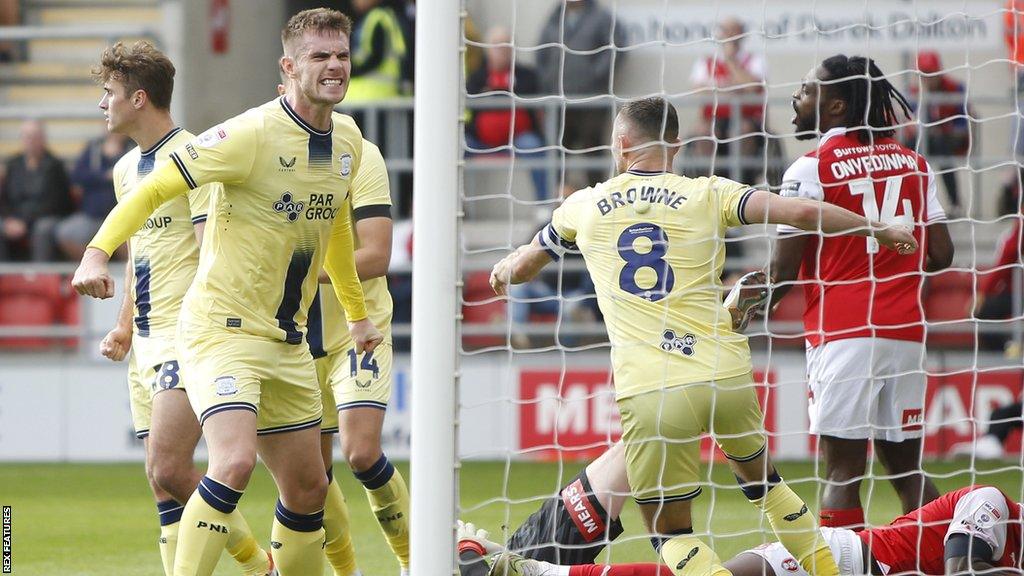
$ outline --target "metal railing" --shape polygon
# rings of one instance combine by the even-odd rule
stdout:
[[[502,348],[520,336],[532,339],[531,349],[542,351],[558,344],[573,349],[584,349],[608,345],[605,325],[599,321],[573,321],[565,310],[553,319],[523,324],[512,322],[510,313],[502,316],[499,321],[488,323],[463,322],[460,328],[466,350]],[[28,325],[0,325],[0,353],[5,352],[3,340],[37,338],[49,340],[54,348],[66,349],[70,345],[87,357],[94,353],[85,346],[96,343],[113,325],[115,319],[112,314],[108,324],[94,317],[92,300],[84,297],[80,303],[78,323],[72,324]],[[955,319],[929,323],[927,333],[933,335],[972,335],[976,340],[979,335],[1005,334],[1019,347],[1024,340],[1024,319],[1021,314],[1024,274],[1019,267],[1014,270],[1013,310],[1017,311],[1012,318],[997,320],[985,320],[967,316]],[[770,346],[802,346],[803,323],[797,320],[775,320],[770,316],[768,320],[756,319],[746,331],[755,350]],[[0,263],[0,284],[5,276],[61,275],[63,281],[69,283],[76,267],[74,263],[39,264],[33,263]],[[392,328],[399,350],[407,350],[406,344],[401,341],[411,335],[411,324],[395,323]],[[476,306],[510,305],[506,299],[495,297],[462,302],[463,310]],[[390,269],[389,277],[410,277],[413,271],[409,265]],[[463,275],[489,270],[489,265],[480,262],[463,270]],[[584,270],[581,262],[568,263],[567,270],[578,271]],[[573,299],[591,298],[594,294],[574,294]],[[407,306],[408,302],[396,302],[397,306]],[[944,344],[948,348],[959,349],[956,345]],[[533,303],[541,299],[520,300]],[[70,296],[70,286],[65,286]]]

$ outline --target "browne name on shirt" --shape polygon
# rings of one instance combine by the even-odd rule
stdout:
[[[641,186],[628,189],[624,192],[613,192],[597,201],[596,206],[602,216],[606,215],[621,207],[634,204],[638,201],[653,204],[663,204],[672,209],[678,209],[686,199],[686,197],[671,189],[649,186]]]

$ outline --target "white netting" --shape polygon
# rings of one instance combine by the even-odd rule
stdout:
[[[608,178],[613,168],[608,143],[614,109],[632,96],[665,96],[678,108],[683,146],[674,171],[688,176],[714,173],[778,192],[787,166],[816,146],[816,139],[799,143],[793,136],[791,96],[808,72],[833,53],[871,56],[895,87],[917,104],[917,111],[897,136],[930,160],[956,252],[951,268],[928,276],[920,301],[927,335],[924,468],[943,491],[972,482],[993,483],[1020,501],[1022,463],[1020,433],[1013,430],[994,454],[990,436],[969,444],[996,423],[996,432],[1020,422],[1020,408],[1003,411],[991,422],[992,410],[1019,401],[1024,380],[1021,363],[1020,175],[1013,149],[1020,116],[1013,56],[1004,39],[1008,13],[1000,3],[963,1],[858,2],[615,0],[594,2],[465,0],[465,136],[460,247],[463,281],[459,455],[464,459],[500,462],[477,476],[462,478],[462,516],[509,533],[619,436],[621,429],[610,386],[607,337],[582,258],[553,263],[535,281],[515,289],[510,300],[494,297],[486,281],[492,265],[543,227],[564,194]],[[823,465],[808,434],[801,290],[797,287],[772,315],[748,327],[758,394],[765,409],[770,451],[782,472],[816,511],[820,507]],[[705,439],[706,487],[695,505],[694,531],[709,536],[722,557],[770,539],[764,521],[744,501],[721,459]],[[732,231],[723,281],[768,266],[774,232],[754,225]],[[888,522],[901,512],[884,467],[870,459],[861,496],[870,523]],[[625,504],[626,534],[611,549],[612,560],[654,559],[642,526],[629,501]],[[961,459],[943,462],[964,441],[969,443]],[[501,71],[505,59],[516,73]]]

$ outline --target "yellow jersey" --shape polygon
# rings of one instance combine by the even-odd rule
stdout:
[[[381,217],[390,218],[391,199],[388,174],[384,160],[378,147],[363,138],[361,167],[351,184],[351,206],[353,224],[364,218]],[[310,307],[307,329],[307,338],[313,357],[318,358],[337,353],[352,346],[345,313],[332,289],[328,288],[319,290]],[[382,276],[361,282],[369,319],[384,336],[386,344],[391,342],[391,324],[393,304],[387,285],[387,278]],[[359,242],[356,234],[355,243],[358,250]]]
[[[191,189],[209,182],[222,182],[224,186],[213,191],[198,271],[184,301],[182,319],[192,327],[236,331],[301,345],[309,308],[317,291],[318,275],[326,258],[352,266],[352,283],[342,288],[352,309],[365,315],[354,267],[349,201],[350,183],[359,170],[362,147],[362,136],[351,117],[334,112],[332,129],[322,133],[305,122],[282,97],[211,128],[170,156]],[[338,250],[334,259],[329,250]]]
[[[752,369],[747,338],[731,330],[731,317],[721,304],[721,273],[725,257],[725,233],[728,227],[743,225],[743,207],[753,188],[721,178],[688,178],[669,173],[629,171],[598,185],[572,194],[553,214],[551,223],[538,234],[538,240],[552,258],[558,259],[568,250],[579,250],[584,257],[609,334],[616,395],[620,399],[646,392],[689,383],[718,380],[746,374]]]
[[[199,246],[194,231],[194,225],[206,220],[211,191],[218,183],[192,189],[187,196],[180,196],[164,204],[154,212],[130,239],[130,248],[132,264],[132,293],[135,310],[134,322],[136,334],[143,337],[174,338],[182,300],[197,270],[199,259]],[[136,184],[157,166],[168,162],[171,151],[192,140],[195,136],[180,128],[175,128],[145,152],[136,147],[124,155],[113,167],[114,192],[118,201],[131,194]]]

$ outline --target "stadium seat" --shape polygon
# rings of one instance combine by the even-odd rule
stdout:
[[[40,327],[53,325],[57,319],[57,310],[54,305],[54,301],[44,296],[27,294],[0,297],[0,326],[7,327]],[[0,339],[0,348],[25,350],[46,348],[52,344],[50,339],[39,337],[8,337]]]
[[[975,339],[974,328],[968,311],[974,301],[974,280],[972,272],[952,271],[945,271],[929,278],[926,285],[925,302],[925,316],[928,323],[941,322],[941,332],[937,330],[928,331],[927,344],[931,346],[973,348]]]
[[[507,302],[496,298],[489,284],[489,272],[483,271],[470,273],[464,283],[462,312],[464,324],[504,324],[507,313]],[[463,339],[463,345],[467,348],[474,348],[505,345],[506,341],[504,336],[472,335],[465,335]]]
[[[65,290],[63,275],[55,274],[6,274],[0,276],[0,298],[22,295],[34,295],[47,298],[53,301],[61,300],[69,290]]]

